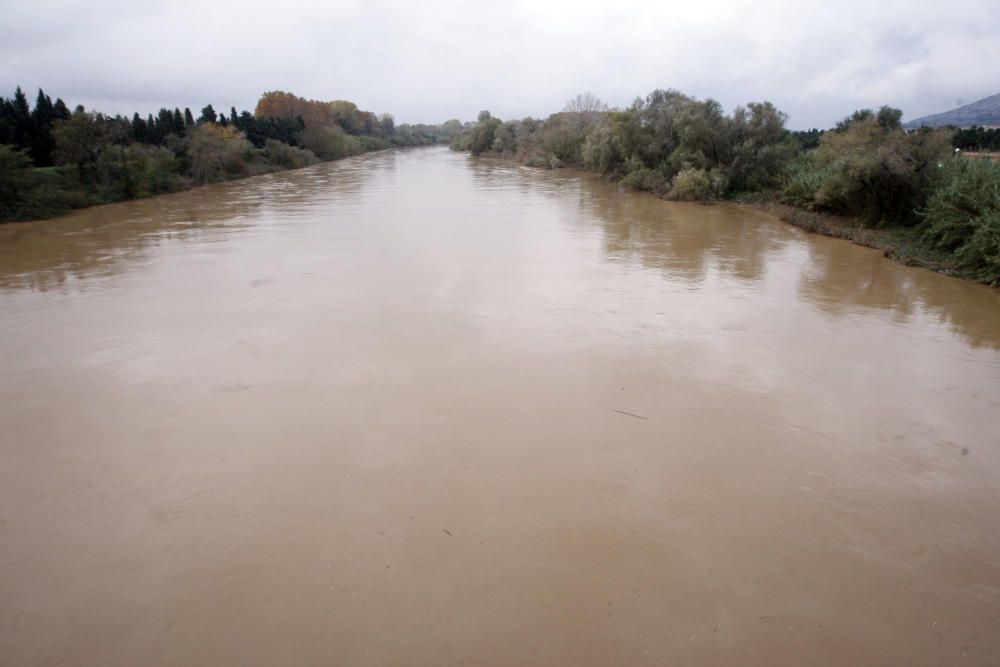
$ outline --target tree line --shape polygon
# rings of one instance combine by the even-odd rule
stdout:
[[[211,104],[204,106],[196,118],[189,108],[162,109],[155,115],[110,116],[78,106],[72,111],[60,97],[54,101],[40,89],[32,109],[20,86],[11,98],[0,98],[0,222],[48,217],[79,207],[175,191],[202,184],[292,168],[396,146],[411,146],[448,141],[463,128],[457,119],[441,125],[396,125],[392,115],[368,113],[349,101],[317,102],[277,90],[263,94],[254,112],[217,112]]]
[[[804,210],[846,216],[864,227],[901,229],[918,250],[938,254],[967,275],[988,283],[1000,284],[1000,161],[965,158],[957,148],[983,150],[993,139],[992,130],[947,128],[907,131],[901,126],[902,111],[889,107],[858,110],[829,129],[792,132],[785,127],[787,116],[768,102],[753,102],[726,113],[715,99],[700,100],[675,90],[656,90],[623,109],[612,109],[591,94],[579,95],[546,119],[501,120],[484,110],[476,122],[454,138],[452,149],[516,159],[529,166],[555,168],[567,166],[598,172],[607,179],[672,200],[711,201],[727,198],[779,201]]]

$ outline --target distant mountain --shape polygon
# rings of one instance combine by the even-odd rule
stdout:
[[[915,119],[904,124],[905,129],[914,129],[922,126],[937,127],[952,125],[959,127],[968,127],[974,125],[1000,125],[1000,93],[956,109]]]

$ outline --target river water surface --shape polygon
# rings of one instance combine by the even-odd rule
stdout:
[[[744,207],[672,204],[574,173],[531,170],[434,148],[384,153],[0,228],[0,659],[3,665],[1000,665],[1000,294],[995,290],[890,262],[871,250],[804,233]]]

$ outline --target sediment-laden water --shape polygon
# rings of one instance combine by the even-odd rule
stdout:
[[[873,251],[797,230],[744,207],[672,204],[574,173],[531,170],[433,148],[377,154],[168,196],[84,210],[59,220],[0,226],[0,662],[11,665],[996,665],[1000,658],[1000,292],[891,262]]]

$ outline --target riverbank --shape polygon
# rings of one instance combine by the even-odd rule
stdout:
[[[859,220],[823,212],[809,211],[781,203],[778,199],[779,193],[752,193],[729,200],[742,206],[748,206],[774,216],[786,223],[809,232],[850,241],[855,244],[881,251],[884,257],[908,266],[924,268],[953,277],[993,286],[989,281],[980,279],[973,270],[962,267],[953,255],[929,248],[922,238],[922,232],[919,227],[867,227]],[[549,168],[525,165],[517,160],[498,155],[483,155],[476,158],[508,162],[536,169],[545,170]],[[595,172],[569,167],[563,167],[576,172],[593,176]],[[656,195],[619,184],[630,192]],[[705,205],[713,205],[716,201],[704,201]]]
[[[865,227],[859,221],[849,218],[820,212],[808,211],[775,201],[740,202],[772,215],[789,224],[809,232],[846,240],[861,246],[880,250],[884,257],[908,266],[924,268],[950,276],[985,284],[990,284],[977,278],[975,274],[959,265],[950,254],[929,249],[921,240],[921,233],[918,228],[910,227],[878,228]]]
[[[290,161],[286,163],[263,160],[247,163],[247,168],[240,173],[226,174],[224,178],[201,182],[175,174],[168,187],[139,192],[130,196],[112,196],[105,199],[96,193],[86,191],[80,183],[75,166],[32,168],[24,171],[31,176],[31,182],[21,183],[22,179],[11,179],[14,186],[32,192],[27,205],[19,209],[11,207],[9,211],[0,207],[0,225],[53,219],[66,215],[72,211],[128,201],[134,201],[192,190],[217,183],[243,180],[254,177],[306,168],[319,164],[338,161],[352,157],[402,148],[413,148],[428,144],[415,144],[374,148],[329,159],[321,159],[310,153],[307,159]],[[287,154],[296,151],[303,154],[308,153],[289,146],[282,146]]]

